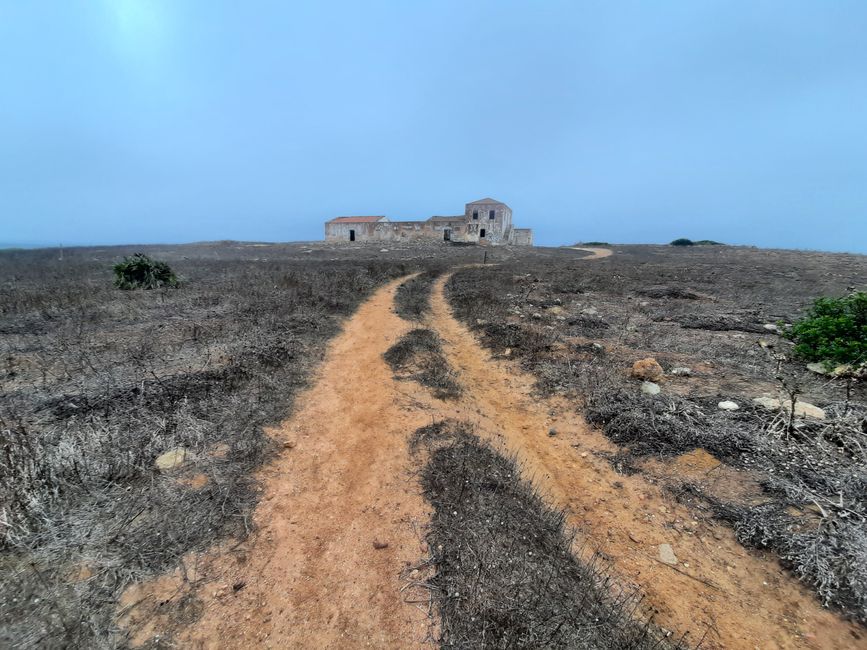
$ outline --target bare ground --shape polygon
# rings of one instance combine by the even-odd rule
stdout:
[[[427,594],[414,589],[411,574],[427,554],[422,531],[429,512],[414,478],[405,440],[408,432],[437,419],[450,418],[473,424],[479,435],[520,460],[523,475],[536,483],[552,506],[562,508],[588,549],[601,551],[626,587],[634,586],[645,594],[643,615],[653,615],[657,623],[709,648],[843,648],[863,643],[863,630],[822,608],[815,597],[773,561],[742,548],[730,530],[712,520],[700,521],[656,484],[651,474],[621,475],[603,455],[616,452],[616,446],[576,415],[574,405],[562,398],[541,399],[534,390],[535,379],[507,359],[492,358],[451,312],[442,291],[447,275],[435,283],[430,312],[423,323],[443,340],[447,358],[466,388],[461,398],[444,403],[413,382],[396,382],[381,355],[411,327],[392,312],[396,282],[381,290],[358,310],[331,345],[315,386],[302,396],[295,416],[271,432],[284,448],[261,472],[262,495],[254,516],[256,533],[242,544],[186,558],[187,581],[181,572],[129,589],[122,603],[122,619],[140,645],[153,641],[156,634],[176,629],[179,641],[191,647],[239,647],[256,641],[267,647],[422,646],[437,636]],[[687,471],[706,474],[716,466],[711,456],[693,453],[676,460]],[[658,544],[670,543],[680,562],[674,567],[658,560]],[[177,613],[190,603],[191,623]],[[737,485],[737,472],[725,477]]]

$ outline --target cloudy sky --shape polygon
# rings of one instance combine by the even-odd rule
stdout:
[[[287,241],[321,239],[323,220],[342,214],[385,214],[394,219],[461,213],[466,202],[490,195],[511,205],[518,224],[535,227],[538,244],[584,241],[663,242],[682,236],[764,246],[867,252],[867,2],[828,1],[528,2],[263,2],[144,0],[0,1],[0,244],[139,243],[231,239]]]

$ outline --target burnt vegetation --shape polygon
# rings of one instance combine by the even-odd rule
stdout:
[[[459,398],[463,389],[457,379],[457,375],[450,366],[444,354],[440,337],[430,329],[417,328],[410,331],[384,353],[384,358],[399,379],[413,380],[431,389],[436,397],[443,400]]]
[[[0,645],[6,647],[115,647],[125,643],[113,620],[117,598],[127,585],[179,564],[185,553],[205,548],[221,537],[247,535],[256,494],[251,472],[267,458],[272,446],[262,427],[285,418],[342,319],[380,284],[424,266],[399,251],[381,262],[371,262],[369,252],[222,244],[163,248],[153,253],[170,262],[184,280],[179,288],[158,287],[148,291],[120,291],[112,285],[112,263],[129,251],[81,249],[58,251],[11,251],[0,254],[0,331],[2,338],[0,381]],[[168,452],[161,469],[154,462]]]
[[[792,344],[781,333],[807,313],[816,296],[837,296],[867,283],[867,262],[861,256],[761,250],[715,246],[682,248],[672,255],[663,247],[617,247],[615,255],[589,263],[574,260],[575,251],[538,251],[496,267],[466,269],[454,275],[446,288],[456,312],[496,354],[514,359],[535,376],[540,394],[566,396],[621,449],[610,461],[622,472],[644,471],[644,458],[669,458],[701,447],[729,466],[749,473],[762,489],[759,503],[742,503],[725,494],[714,494],[701,485],[672,485],[675,494],[732,526],[744,546],[770,549],[799,578],[814,589],[822,603],[864,623],[867,617],[867,391],[858,376],[834,378],[809,372]],[[639,382],[628,376],[633,361],[653,355],[665,371],[659,396],[642,395]],[[790,408],[804,400],[822,408],[823,420]],[[779,409],[753,403],[760,396],[779,401]],[[733,400],[739,408],[733,411],[720,410],[718,403]]]
[[[454,421],[440,421],[416,431],[409,443],[416,454],[427,457],[420,477],[425,495],[435,509],[427,538],[436,572],[428,582],[440,615],[441,645],[445,648],[611,648],[658,649],[682,647],[649,622],[635,620],[639,601],[634,594],[618,590],[598,555],[584,561],[576,558],[572,534],[564,527],[564,514],[549,509],[533,487],[520,479],[520,470],[513,459],[502,456],[474,435],[468,425]]]
[[[401,318],[409,321],[418,322],[423,320],[430,310],[430,297],[433,283],[443,272],[438,269],[423,272],[409,279],[398,287],[395,297],[395,310]]]

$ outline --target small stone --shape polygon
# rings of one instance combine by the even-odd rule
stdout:
[[[775,324],[771,323],[767,323],[763,325],[763,328],[768,331],[775,333],[779,333],[780,332],[780,328]]]
[[[189,451],[182,447],[178,447],[165,452],[156,458],[154,462],[156,468],[162,471],[170,471],[181,467],[185,464],[193,459],[193,455]]]
[[[557,435],[557,431],[555,427],[554,429],[553,427],[549,429],[548,435],[551,437],[553,437]]]
[[[796,416],[804,416],[822,420],[827,416],[824,410],[810,403],[801,401],[796,401],[794,411]],[[790,408],[790,404],[778,398],[763,396],[762,397],[754,398],[753,402],[757,405],[770,410],[780,410],[788,412]]]
[[[736,402],[728,400],[718,402],[718,408],[722,410],[729,411],[737,411],[740,407]]]
[[[389,249],[380,249],[380,252],[389,252]]]
[[[390,545],[386,542],[382,542],[375,540],[374,539],[373,544],[374,549],[379,550],[381,550],[386,548]]]
[[[828,370],[825,362],[814,362],[806,364],[806,368],[810,371],[822,375],[827,375],[831,373]]]
[[[678,564],[678,559],[673,550],[671,545],[667,543],[659,544],[658,551],[658,556],[660,561],[666,564],[674,566]]]
[[[597,313],[599,313],[597,308],[591,306],[586,308],[581,311],[581,314],[585,315],[594,316],[599,314]]]
[[[541,319],[542,317],[541,313],[537,312],[536,312],[532,314],[532,318],[537,319]]]
[[[692,375],[691,369],[687,367],[674,367],[670,372],[671,375],[688,377]]]
[[[653,358],[645,358],[634,363],[631,371],[631,375],[636,378],[648,381],[655,381],[659,379],[664,375],[664,371],[658,362]]]
[[[285,448],[290,449],[294,448],[296,443],[293,441],[284,441],[283,446]]]
[[[764,349],[770,349],[775,347],[775,344],[772,342],[764,339],[760,339],[759,342],[759,346],[763,348]]]
[[[512,352],[512,349],[510,348],[506,348],[503,354],[505,355],[503,356],[510,356]]]
[[[653,382],[648,381],[644,381],[641,385],[641,392],[648,395],[657,395],[662,391],[659,385]]]

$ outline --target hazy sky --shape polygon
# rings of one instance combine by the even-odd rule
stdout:
[[[465,202],[490,195],[511,205],[516,223],[534,228],[541,245],[598,239],[615,242],[665,242],[680,236],[756,245],[867,252],[867,1],[831,1],[546,2],[542,1],[240,2],[157,0],[0,0],[0,244],[54,244],[174,242],[221,239],[278,240],[321,239],[323,220],[342,214],[385,214],[394,219],[461,213]]]

